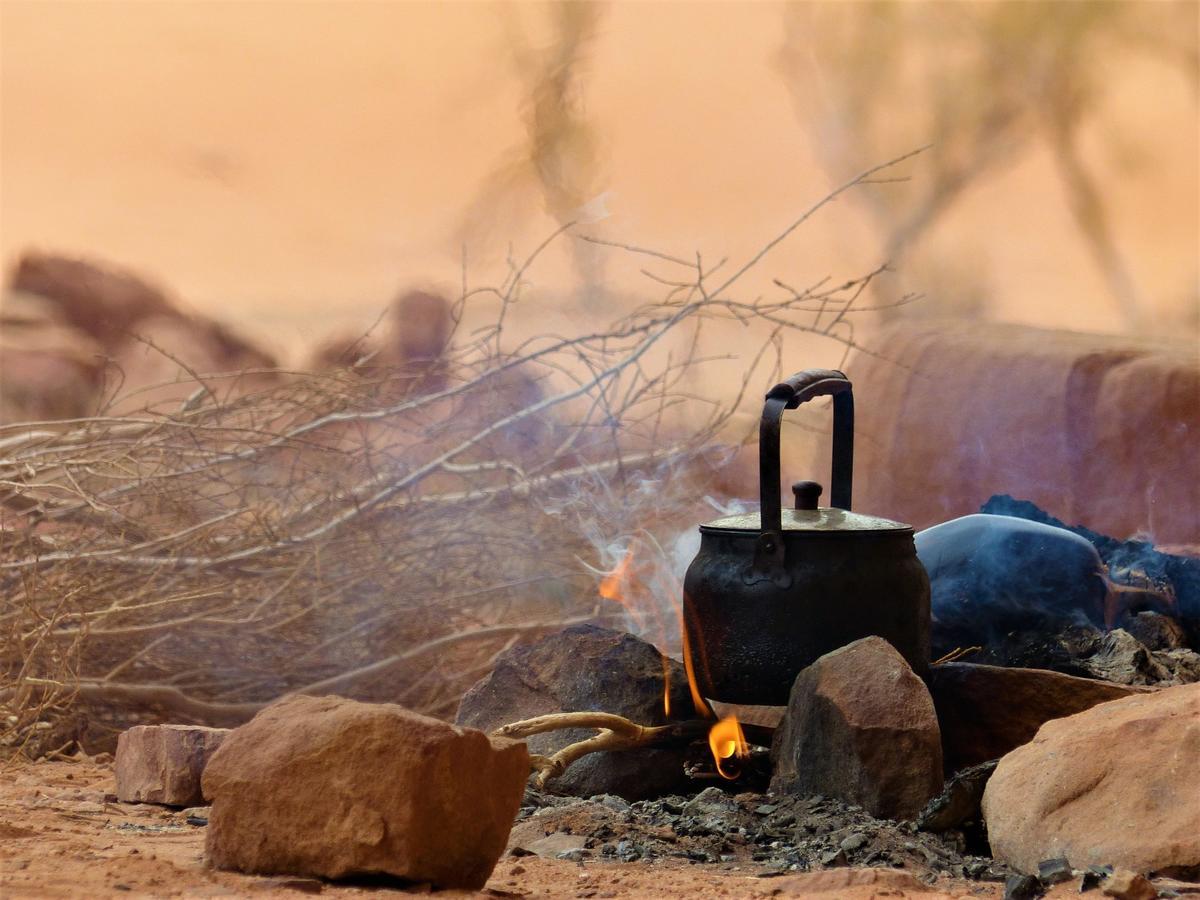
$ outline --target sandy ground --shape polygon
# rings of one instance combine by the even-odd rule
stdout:
[[[0,895],[7,900],[22,898],[237,897],[268,898],[300,897],[319,893],[331,897],[430,893],[429,885],[336,884],[303,878],[249,876],[209,869],[203,860],[204,828],[189,825],[183,812],[153,805],[116,803],[111,766],[92,762],[14,762],[0,767]],[[814,896],[854,900],[873,898],[1002,898],[1002,885],[944,881],[928,888],[903,872],[838,869],[796,876],[762,878],[751,867],[589,862],[583,864],[533,857],[505,858],[499,862],[486,889],[478,894],[438,890],[440,896],[610,898],[707,896],[730,897]],[[1048,897],[1074,896],[1073,884],[1059,885]]]

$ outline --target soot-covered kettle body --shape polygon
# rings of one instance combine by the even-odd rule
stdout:
[[[785,705],[796,674],[819,656],[862,637],[878,635],[892,643],[919,673],[928,668],[930,647],[930,583],[916,553],[911,526],[850,511],[853,461],[853,402],[851,382],[839,371],[806,369],[774,387],[767,393],[760,429],[760,513],[726,517],[700,526],[701,547],[685,575],[683,616],[689,654],[702,691],[709,698],[731,703]],[[783,412],[822,394],[833,396],[834,422],[830,507],[818,507],[820,485],[802,481],[793,486],[796,509],[782,509],[780,485],[780,428]]]

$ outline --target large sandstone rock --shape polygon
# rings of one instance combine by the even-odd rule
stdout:
[[[1200,866],[1200,685],[1185,685],[1105,703],[1070,717],[1047,722],[1031,742],[1002,758],[984,793],[982,807],[994,856],[1024,872],[1034,873],[1040,859],[1066,857],[1074,867],[1107,864],[1143,872]]]
[[[925,320],[897,323],[862,340],[874,352],[854,355],[845,366],[856,396],[855,508],[911,523],[919,529],[976,511],[994,493],[1028,498],[1063,519],[1120,538],[1145,530],[1162,543],[1193,543],[1200,539],[1200,446],[1200,360],[1192,343],[1055,331],[977,321]],[[828,441],[817,442],[814,460],[788,470],[828,472]],[[806,411],[813,425],[821,425],[820,409]]]
[[[390,704],[366,704],[335,697],[292,696],[271,705],[230,735],[204,772],[203,787],[212,804],[206,838],[206,856],[218,867],[265,874],[297,874],[336,878],[360,874],[385,874],[444,887],[481,888],[504,848],[521,799],[529,768],[528,752],[520,743],[494,745],[482,733],[449,725]]]
[[[190,373],[257,373],[213,380],[211,384],[220,395],[236,395],[278,383],[280,377],[266,372],[277,365],[272,355],[219,322],[180,311],[163,292],[136,275],[108,265],[52,254],[28,252],[18,260],[0,304],[0,378],[5,386],[0,395],[0,421],[76,417],[95,413],[105,389],[121,388],[112,412],[124,413],[159,404],[176,407],[198,389]]]
[[[173,306],[163,292],[133,273],[100,263],[56,254],[31,251],[21,255],[10,277],[13,290],[39,295],[51,301],[64,321],[110,348],[122,341],[124,332],[136,322],[148,316],[174,312]]]
[[[183,807],[201,805],[204,800],[201,788],[201,778],[206,765],[229,733],[228,729],[189,725],[166,724],[135,726],[122,733],[118,738],[114,764],[117,796],[123,802],[146,802]]]
[[[823,656],[798,674],[789,699],[787,714],[775,735],[771,753],[775,771],[771,791],[829,796],[857,803],[879,818],[912,819],[943,785],[941,739],[933,702],[925,685],[895,648],[879,637],[867,637]]]
[[[955,662],[931,667],[927,682],[939,720],[947,769],[951,771],[998,758],[1033,739],[1039,728],[1047,721],[1073,715],[1105,702],[1130,696],[1146,690],[1038,669],[1011,668]]]
[[[51,300],[27,292],[7,290],[0,297],[0,423],[78,417],[94,412],[103,380],[105,360],[103,347],[84,332],[68,324]]]
[[[488,731],[514,721],[557,712],[601,711],[619,714],[643,725],[665,724],[662,656],[653,646],[629,634],[580,624],[526,646],[513,647],[499,658],[493,671],[473,687],[462,699],[455,722]],[[624,753],[594,753],[572,764],[552,785],[555,791],[576,796],[610,793],[632,800],[661,795],[679,787],[683,779],[683,749],[655,749]],[[547,755],[595,732],[575,729],[533,736],[528,742],[531,752]],[[670,660],[671,708],[685,718],[691,717],[691,703],[682,665]]]

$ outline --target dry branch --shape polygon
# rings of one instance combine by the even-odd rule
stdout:
[[[505,324],[545,243],[492,288],[466,288],[450,314],[458,329],[441,356],[416,367],[390,369],[370,363],[319,373],[289,373],[270,387],[239,395],[216,384],[235,384],[240,373],[194,373],[197,400],[122,416],[0,425],[0,744],[43,752],[70,739],[91,742],[152,710],[211,723],[232,723],[288,692],[344,692],[363,699],[397,701],[435,716],[451,713],[462,693],[510,643],[576,621],[621,622],[620,609],[596,606],[596,578],[578,563],[625,535],[696,520],[718,440],[742,440],[730,426],[750,385],[776,378],[782,335],[809,333],[842,348],[858,347],[848,323],[863,287],[883,269],[846,282],[819,281],[808,287],[742,301],[731,292],[774,246],[832,198],[874,179],[886,166],[873,168],[835,190],[710,289],[717,264],[595,239],[593,243],[679,267],[667,298],[637,306],[612,324],[580,334],[512,338]],[[762,342],[733,389],[719,399],[696,397],[696,376],[712,361],[702,350],[705,328],[756,326]],[[478,298],[501,304],[489,327],[466,334],[467,307]],[[640,742],[668,732],[638,732]]]
[[[549,756],[530,754],[531,770],[537,774],[536,786],[543,789],[549,780],[561,776],[572,763],[592,753],[606,751],[624,751],[666,746],[682,746],[706,735],[713,725],[713,719],[693,719],[656,726],[641,725],[619,715],[601,712],[580,711],[549,714],[507,724],[491,732],[496,737],[518,739],[552,731],[579,728],[597,729],[598,733],[592,737],[568,745]],[[761,746],[770,746],[774,727],[742,724],[742,728],[748,740]]]
[[[519,739],[550,731],[575,728],[598,728],[598,734],[590,738],[570,744],[548,757],[537,754],[530,754],[532,770],[537,773],[536,785],[540,788],[544,788],[548,780],[559,776],[574,762],[591,753],[605,751],[623,751],[670,744],[687,743],[706,734],[712,723],[707,720],[693,720],[660,726],[642,726],[620,715],[598,712],[568,712],[541,716],[504,725],[493,732],[494,736]]]

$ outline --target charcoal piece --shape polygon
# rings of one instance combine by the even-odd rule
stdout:
[[[1113,866],[1093,866],[1088,867],[1082,874],[1078,890],[1079,894],[1096,889],[1113,873]]]
[[[1033,900],[1043,895],[1044,891],[1042,884],[1036,876],[1028,875],[1010,875],[1005,882],[1004,900]]]
[[[1172,681],[1172,673],[1139,641],[1123,629],[1116,629],[1103,637],[1093,654],[1084,662],[1093,677],[1116,683],[1131,685],[1151,685]]]
[[[1066,858],[1058,857],[1038,862],[1038,878],[1044,885],[1052,885],[1070,880],[1074,876],[1074,871]]]
[[[1012,631],[996,637],[969,658],[972,663],[1005,667],[1047,670],[1083,678],[1097,677],[1086,661],[1098,652],[1105,634],[1101,628],[1088,624],[1084,625],[1071,625],[1055,630],[1042,629],[1038,630],[1024,629]]]
[[[935,657],[958,646],[985,644],[1008,632],[1020,629],[1053,628],[1069,624],[1103,624],[1105,601],[1108,591],[1104,565],[1094,546],[1085,539],[1065,529],[1007,516],[977,514],[957,519],[926,529],[915,536],[917,552],[930,577],[933,626],[933,648]]]

